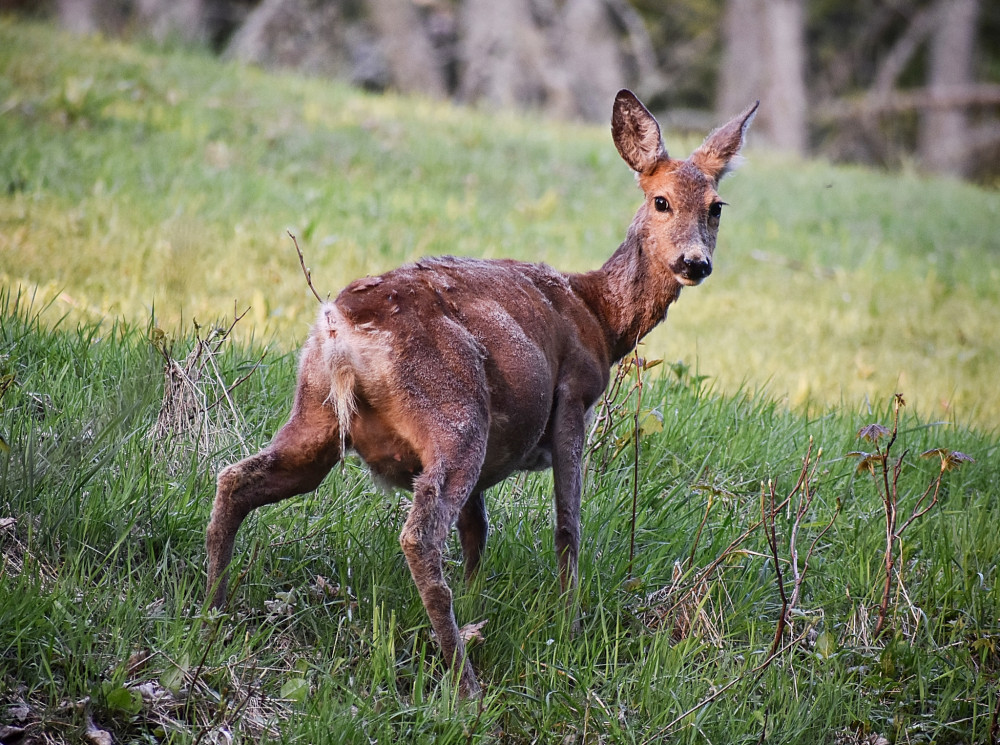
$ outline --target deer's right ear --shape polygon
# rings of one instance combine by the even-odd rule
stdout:
[[[660,159],[667,157],[659,125],[652,115],[631,91],[624,89],[618,92],[614,105],[612,120],[612,133],[615,144],[622,158],[637,173],[644,173],[652,169]]]

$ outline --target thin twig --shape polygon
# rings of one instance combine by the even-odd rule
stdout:
[[[224,393],[217,398],[213,403],[206,408],[206,412],[212,410],[224,399],[228,401],[231,407],[233,406],[230,396],[233,391],[252,376],[260,366],[268,351],[266,348],[251,368],[249,372],[239,378],[230,385],[224,389]],[[218,373],[217,369],[213,361],[213,368]]]
[[[809,561],[818,543],[833,526],[842,509],[842,502],[838,499],[836,504],[836,508],[834,513],[827,525],[815,536],[806,553],[801,572],[796,568],[796,573],[795,584],[789,610],[790,613],[797,605],[801,587],[804,581],[805,576],[809,566]]]
[[[803,488],[789,540],[790,553],[792,558],[792,564],[794,585],[786,615],[789,621],[792,613],[797,606],[806,574],[808,570],[809,561],[818,543],[831,528],[839,515],[842,508],[842,503],[838,498],[835,511],[829,522],[814,538],[810,544],[800,570],[797,542],[798,534],[803,519],[807,513],[813,501],[816,493],[809,488],[815,479],[822,456],[822,447],[817,454],[808,478],[803,483]],[[812,446],[811,438],[803,466],[804,471],[808,469],[811,458]]]
[[[909,518],[901,525],[897,531],[897,536],[901,535],[911,523],[925,514],[937,504],[943,475],[947,469],[946,462],[942,461],[941,469],[935,481],[929,484],[922,496],[916,502]],[[933,495],[931,501],[921,509],[921,505],[931,491],[933,487]]]
[[[696,552],[704,527],[708,520],[709,514],[714,502],[714,494],[710,490],[704,514],[702,519],[695,534],[690,554],[688,558],[687,567],[689,570],[693,565]]]
[[[761,494],[761,513],[765,536],[771,550],[781,603],[781,609],[776,626],[774,638],[768,655],[773,655],[780,645],[781,639],[787,624],[786,618],[789,608],[788,598],[785,591],[783,573],[781,569],[778,553],[775,525],[775,513],[774,508],[776,497],[773,481],[768,483],[768,490],[770,498],[770,515],[766,515],[765,502],[765,496],[763,488]]]
[[[640,422],[643,386],[642,373],[642,365],[638,353],[638,346],[634,351],[634,361],[637,379],[636,389],[637,393],[637,398],[634,416],[634,430],[633,434],[634,444],[632,509],[631,520],[630,546],[628,572],[630,579],[633,574],[633,562],[635,551],[635,541],[637,513],[639,470],[640,446]]]
[[[216,333],[218,339],[212,351],[216,354],[229,337],[237,324],[246,316],[250,309],[250,305],[242,313],[238,313],[236,301],[234,301],[234,318],[232,323],[224,331],[220,329]]]
[[[765,706],[764,715],[764,719],[760,737],[758,741],[758,745],[764,745],[766,742],[768,718],[768,710]]]
[[[302,270],[305,276],[308,285],[312,293],[321,304],[324,302],[323,300],[314,288],[311,278],[311,271],[306,267],[303,254],[299,247],[296,237],[290,231],[286,231],[289,236],[292,240],[296,250]]]
[[[694,590],[701,586],[708,578],[730,555],[733,551],[750,537],[764,522],[759,520],[751,525],[728,545],[711,563],[696,574],[689,589],[683,593],[673,605],[667,610],[666,615],[674,612]],[[775,507],[776,512],[784,509],[788,502],[801,485],[800,482],[787,498]]]

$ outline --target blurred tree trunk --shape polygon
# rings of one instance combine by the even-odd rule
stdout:
[[[267,67],[290,67],[314,74],[324,74],[356,81],[355,67],[351,60],[339,3],[316,0],[263,0],[249,15],[230,40],[224,55],[238,60]]]
[[[133,28],[161,43],[171,39],[177,39],[189,43],[199,43],[207,41],[210,35],[207,23],[206,0],[120,0],[116,3],[105,0],[56,0],[56,9],[60,24],[69,31],[82,34],[98,32],[116,33]]]
[[[766,0],[766,24],[769,31],[768,41],[770,54],[766,57],[768,81],[764,94],[771,112],[765,119],[773,144],[778,148],[801,155],[806,153],[807,145],[807,100],[805,83],[804,13],[803,0]]]
[[[719,77],[718,112],[721,118],[729,117],[756,98],[763,100],[754,130],[768,145],[797,154],[804,154],[807,148],[807,101],[805,81],[804,9],[802,0],[728,0],[724,22],[724,47],[723,62]]]
[[[464,0],[460,11],[459,26],[461,67],[459,97],[467,101],[481,100],[500,108],[516,108],[520,106],[542,108],[563,116],[572,116],[573,107],[561,63],[553,58],[545,31],[534,19],[530,0]]]
[[[566,67],[577,114],[590,121],[602,121],[608,118],[617,91],[626,85],[626,76],[618,32],[613,23],[609,8],[604,0],[569,0],[564,7],[561,44],[563,51],[560,62]]]
[[[640,17],[622,0],[463,0],[459,18],[460,64],[459,98],[468,101],[484,101],[499,107],[533,107],[562,118],[579,117],[596,121],[607,120],[616,91],[638,80],[654,87],[657,77],[651,69],[652,45]]]
[[[934,10],[936,22],[931,33],[929,53],[928,87],[931,95],[941,94],[973,83],[973,63],[979,7],[979,0],[938,0]],[[961,176],[968,174],[970,166],[968,135],[969,131],[968,115],[963,107],[943,108],[930,107],[924,110],[920,118],[919,154],[924,165],[934,171]]]
[[[762,97],[765,85],[764,60],[767,33],[763,12],[763,0],[728,0],[723,21],[723,56],[719,77],[717,106],[719,118],[723,120],[741,110],[751,101]],[[756,133],[762,128],[764,111],[760,111],[754,128]],[[765,110],[770,102],[765,102]]]
[[[116,28],[123,24],[127,12],[100,0],[57,0],[56,9],[60,25],[70,32],[80,34],[89,34]]]
[[[420,16],[412,0],[368,0],[369,11],[378,36],[381,41],[392,82],[401,91],[417,93],[437,98],[445,98],[446,88],[443,62],[436,54]]]
[[[207,28],[203,0],[136,0],[137,20],[154,40],[161,43],[170,39],[177,39],[189,43],[204,43],[209,37]]]
[[[95,12],[97,0],[58,0],[57,12],[60,25],[65,29],[73,33],[82,34],[92,33],[98,29]]]

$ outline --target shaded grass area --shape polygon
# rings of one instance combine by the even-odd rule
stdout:
[[[368,96],[338,84],[228,65],[198,53],[156,50],[64,36],[42,26],[0,20],[0,282],[54,300],[46,322],[67,313],[77,321],[122,318],[141,324],[152,315],[172,334],[250,306],[250,317],[236,332],[292,349],[304,335],[313,311],[286,228],[298,235],[320,293],[334,293],[357,275],[374,274],[421,256],[445,253],[541,260],[574,272],[598,266],[621,240],[638,198],[631,175],[616,155],[607,130],[476,111],[413,99]],[[704,286],[685,292],[666,325],[647,340],[647,354],[687,362],[727,393],[758,389],[812,416],[840,404],[856,411],[902,390],[925,417],[994,428],[1000,412],[994,381],[1000,355],[1000,194],[952,181],[790,160],[750,149],[748,165],[722,185],[726,208],[714,274]],[[688,153],[696,141],[667,131],[667,146],[676,155]]]
[[[50,327],[28,297],[5,294],[0,309],[0,358],[5,385],[0,430],[9,447],[0,456],[0,713],[31,742],[72,742],[88,729],[112,732],[118,741],[221,742],[230,736],[298,742],[659,742],[856,742],[872,734],[897,742],[983,742],[996,716],[1000,603],[997,440],[965,429],[905,416],[899,440],[908,453],[900,481],[901,510],[907,511],[938,468],[915,454],[940,446],[968,453],[977,461],[946,475],[939,505],[907,531],[886,636],[873,638],[884,547],[883,506],[870,475],[855,472],[858,429],[872,422],[891,424],[887,402],[868,415],[837,412],[808,418],[758,394],[722,395],[681,365],[645,385],[638,481],[633,482],[633,401],[621,400],[606,436],[589,453],[581,557],[582,630],[571,636],[558,587],[551,528],[551,478],[537,474],[515,477],[486,495],[493,529],[482,573],[472,589],[462,588],[458,541],[452,541],[447,562],[460,623],[487,621],[471,654],[487,690],[481,704],[456,704],[397,542],[407,495],[376,491],[357,461],[349,460],[313,494],[256,512],[239,535],[235,598],[225,617],[203,616],[204,538],[215,467],[263,444],[285,416],[293,392],[294,356],[273,354],[231,395],[246,424],[240,440],[222,439],[204,457],[186,441],[152,441],[163,390],[163,360],[143,333],[127,324]],[[813,480],[814,502],[798,529],[802,552],[843,505],[841,513],[815,549],[782,650],[768,662],[780,605],[775,562],[760,529],[762,480],[784,495],[794,487],[810,442],[823,452]],[[224,379],[234,382],[254,367],[257,350],[231,343],[216,358]],[[780,573],[790,583],[791,511],[776,514]],[[183,335],[173,351],[181,357],[195,340]]]

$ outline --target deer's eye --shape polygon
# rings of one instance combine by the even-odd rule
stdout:
[[[713,218],[719,218],[722,212],[723,202],[715,202],[710,205],[709,210],[709,216]]]
[[[657,211],[665,212],[669,209],[669,205],[666,199],[662,196],[658,196],[654,198],[654,205]]]

